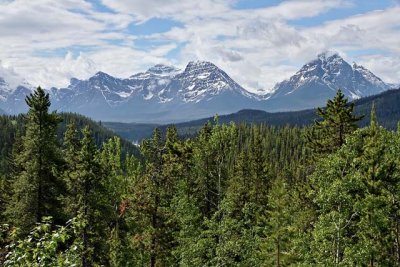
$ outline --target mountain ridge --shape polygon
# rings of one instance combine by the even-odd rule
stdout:
[[[337,89],[341,89],[348,98],[354,99],[380,93],[391,87],[367,69],[355,63],[351,65],[336,53],[331,54],[322,53],[315,59],[307,63],[289,79],[276,84],[272,93],[262,95],[249,92],[235,81],[225,72],[211,62],[203,61],[190,61],[183,70],[173,66],[158,64],[143,72],[136,73],[126,78],[117,78],[100,71],[88,79],[82,80],[71,77],[69,86],[62,88],[52,88],[47,90],[50,94],[52,102],[52,108],[61,111],[80,113],[98,120],[148,122],[159,123],[184,121],[219,114],[228,114],[243,109],[258,109],[268,111],[284,111],[305,109],[323,105],[326,100],[333,97]],[[0,108],[11,114],[25,112],[23,100],[25,95],[30,93],[33,87],[25,86],[20,86],[14,91],[7,87],[7,82],[0,80]]]
[[[270,100],[276,111],[283,111],[286,109],[280,109],[279,106],[289,105],[297,105],[298,109],[312,108],[324,104],[325,100],[333,97],[338,89],[341,89],[345,96],[352,100],[380,93],[389,89],[391,87],[367,69],[354,63],[351,65],[336,53],[329,54],[327,53],[322,53],[315,59],[306,64],[292,76],[288,79],[276,84],[271,95]]]

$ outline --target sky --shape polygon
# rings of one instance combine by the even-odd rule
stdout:
[[[189,61],[202,60],[213,62],[246,89],[253,92],[269,92],[277,82],[290,77],[304,64],[325,51],[336,51],[350,63],[355,62],[366,67],[386,82],[400,83],[400,0],[291,0],[287,1],[267,0],[64,0],[0,0],[0,75],[11,84],[18,84],[22,78],[33,85],[47,88],[68,86],[70,78],[87,79],[100,70],[116,77],[124,78],[143,71],[156,64],[173,65],[183,69]]]

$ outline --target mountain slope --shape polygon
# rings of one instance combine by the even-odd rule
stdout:
[[[157,121],[180,121],[190,118],[197,118],[211,115],[215,113],[229,113],[247,107],[258,106],[259,99],[257,95],[247,92],[224,72],[212,63],[199,61],[189,63],[183,71],[170,66],[156,65],[145,72],[136,74],[126,79],[116,78],[102,72],[99,72],[88,80],[81,80],[73,79],[68,87],[57,90],[52,90],[52,99],[56,100],[55,106],[57,110],[78,112],[99,120],[134,121]]]
[[[67,124],[73,121],[76,125],[78,129],[83,129],[86,125],[91,129],[95,142],[98,147],[101,147],[104,142],[113,137],[118,135],[113,131],[90,119],[82,115],[70,113],[60,113],[62,120],[57,129],[57,137],[61,144],[65,132]],[[0,143],[0,154],[4,156],[5,155],[11,153],[12,148],[11,144],[13,144],[18,133],[23,133],[25,121],[23,115],[14,116],[2,115],[0,118],[0,140],[3,140]],[[130,142],[122,138],[121,140],[122,154],[124,157],[127,153],[139,156],[140,153],[137,147]]]
[[[318,58],[304,65],[297,73],[287,80],[277,84],[274,88],[274,92],[270,99],[268,110],[295,110],[314,107],[323,105],[327,99],[333,98],[339,88],[350,99],[355,99],[380,93],[389,89],[389,86],[367,69],[354,63],[352,66],[337,54],[333,54],[323,53],[318,56]]]
[[[20,85],[11,85],[0,76],[0,108],[4,113],[16,114],[24,112],[27,110],[25,103],[25,99],[26,95],[29,95],[32,91],[33,87],[23,80]]]
[[[348,98],[354,99],[379,93],[391,87],[365,68],[356,64],[350,65],[337,54],[331,54],[323,53],[314,60],[304,65],[297,73],[287,80],[277,84],[272,94],[258,95],[248,92],[232,79],[229,75],[212,63],[203,61],[190,62],[183,70],[160,64],[153,66],[144,72],[138,73],[124,79],[114,77],[103,72],[98,72],[87,80],[71,79],[69,85],[64,88],[52,88],[48,90],[51,96],[52,108],[59,111],[79,113],[97,120],[118,121],[126,121],[142,123],[166,123],[187,121],[212,116],[217,113],[221,115],[233,113],[243,109],[257,109],[271,112],[282,111],[292,111],[311,108],[324,105],[327,99],[332,98],[339,87]],[[32,92],[33,87],[25,83],[14,88],[9,85],[4,79],[0,78],[0,108],[10,114],[18,114],[27,110],[24,100],[26,95]]]
[[[374,102],[379,125],[389,129],[396,129],[397,125],[400,120],[400,89],[386,91],[380,94],[359,99],[354,101],[355,105],[355,113],[359,115],[365,115],[364,119],[360,122],[359,126],[365,126],[369,124],[372,105]],[[315,109],[309,109],[300,111],[271,113],[259,110],[242,110],[236,113],[219,116],[217,120],[221,123],[228,123],[232,122],[239,123],[264,123],[269,125],[282,126],[288,125],[293,126],[304,126],[312,124],[318,117]],[[139,140],[150,137],[152,132],[155,127],[159,127],[164,132],[169,125],[160,125],[138,124],[123,123],[103,122],[104,125],[129,140]],[[176,124],[180,134],[194,134],[208,121],[213,121],[213,117]],[[132,139],[133,135],[136,138]]]

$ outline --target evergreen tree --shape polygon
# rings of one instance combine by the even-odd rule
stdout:
[[[336,95],[332,100],[328,100],[327,103],[326,108],[317,108],[317,114],[323,120],[319,121],[316,121],[311,133],[308,137],[310,144],[310,146],[316,154],[327,154],[334,152],[344,144],[346,136],[357,128],[356,123],[364,117],[362,116],[355,116],[353,113],[354,107],[354,103],[348,104],[348,101],[340,90],[338,90]]]
[[[63,153],[65,164],[63,178],[66,184],[67,189],[67,193],[64,198],[64,204],[65,210],[69,217],[75,217],[78,213],[80,207],[78,199],[79,193],[79,187],[76,186],[77,181],[78,158],[80,150],[81,149],[80,144],[79,133],[73,121],[67,125],[67,129],[64,135],[64,146]]]
[[[67,195],[64,199],[65,207],[70,217],[78,217],[82,219],[81,227],[77,229],[78,233],[78,237],[77,241],[83,245],[80,247],[81,263],[82,266],[91,266],[95,263],[102,263],[107,262],[108,256],[106,254],[107,248],[105,236],[107,235],[107,229],[110,218],[110,210],[107,205],[107,191],[104,184],[104,174],[102,170],[98,154],[91,131],[86,126],[82,131],[82,139],[79,139],[79,134],[74,123],[70,123],[67,128],[64,139],[64,156],[66,163],[64,174],[64,178],[67,185]]]
[[[248,156],[242,151],[238,157],[234,169],[233,176],[229,180],[229,184],[224,198],[219,209],[213,217],[213,223],[216,228],[216,255],[214,260],[212,261],[213,265],[221,266],[225,264],[229,266],[256,266],[260,265],[260,260],[258,256],[259,246],[258,225],[257,218],[258,210],[257,195],[255,195],[257,184],[251,182],[251,167],[253,166],[248,164]]]
[[[97,150],[91,132],[87,126],[82,130],[83,136],[80,142],[80,150],[77,159],[77,167],[75,175],[76,179],[77,194],[78,212],[82,217],[85,223],[81,230],[81,235],[83,247],[82,250],[82,266],[92,266],[93,262],[103,263],[107,262],[108,255],[106,255],[107,247],[106,249],[107,224],[110,211],[106,208],[107,206],[105,197],[107,193],[104,187],[104,178],[101,171],[101,166],[97,157]]]
[[[322,265],[371,266],[379,265],[386,266],[397,266],[399,262],[398,257],[398,232],[399,176],[398,167],[396,162],[395,149],[396,136],[377,126],[373,113],[371,126],[357,131],[349,137],[345,145],[334,154],[321,161],[311,179],[315,189],[314,193],[319,215],[313,233],[313,247],[315,263]]]
[[[155,129],[152,139],[144,141],[141,146],[142,152],[146,159],[144,172],[137,180],[134,186],[134,193],[131,200],[132,204],[131,215],[135,221],[134,246],[137,250],[138,258],[136,265],[165,266],[171,265],[171,251],[172,231],[168,216],[170,214],[169,210],[172,193],[168,190],[172,188],[172,180],[163,174],[163,169],[164,155],[166,151],[165,143],[163,143],[159,129]]]
[[[21,143],[21,150],[15,157],[15,164],[18,171],[15,176],[15,181],[13,187],[13,197],[8,206],[7,213],[12,219],[12,223],[19,228],[25,233],[34,226],[35,223],[40,222],[43,216],[52,216],[57,223],[60,223],[63,219],[59,197],[63,190],[63,184],[60,178],[60,167],[62,163],[61,155],[59,145],[56,138],[57,125],[61,121],[59,116],[55,113],[49,113],[50,102],[49,95],[42,89],[39,86],[34,93],[26,97],[26,102],[29,106],[29,110],[26,116],[26,131]]]
[[[185,180],[180,180],[176,188],[176,193],[171,203],[171,207],[174,211],[172,219],[178,228],[174,235],[177,244],[173,248],[172,254],[176,259],[176,265],[183,266],[202,266],[206,257],[204,251],[208,249],[207,243],[200,242],[203,226],[203,219],[200,211],[192,194],[187,194],[191,190]]]

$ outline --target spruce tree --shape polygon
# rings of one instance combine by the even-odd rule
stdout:
[[[15,164],[18,171],[15,175],[15,182],[13,186],[13,195],[12,200],[9,204],[7,212],[12,219],[12,224],[20,228],[24,234],[43,218],[43,216],[52,216],[57,224],[63,219],[60,202],[60,195],[63,191],[63,183],[60,177],[60,167],[62,164],[60,148],[56,138],[57,125],[62,120],[55,112],[49,113],[50,102],[49,95],[42,89],[39,86],[32,95],[27,96],[25,101],[30,108],[26,116],[26,131],[21,143],[21,151],[15,157]]]
[[[273,182],[271,189],[271,193],[269,194],[268,209],[267,213],[265,217],[266,222],[266,226],[264,229],[265,238],[262,247],[261,255],[264,259],[264,264],[267,266],[286,266],[290,265],[293,256],[291,252],[294,235],[294,219],[296,210],[293,207],[295,203],[292,203],[294,199],[287,185],[280,176]]]
[[[163,174],[163,155],[167,152],[159,130],[155,128],[152,138],[143,142],[141,149],[143,154],[146,159],[145,164],[145,170],[135,182],[133,190],[138,193],[133,194],[131,199],[132,203],[131,215],[135,221],[135,227],[136,231],[133,239],[134,243],[133,246],[137,248],[137,255],[138,259],[136,265],[161,266],[166,266],[171,265],[170,260],[171,260],[169,246],[170,248],[171,232],[168,220],[171,192],[167,189],[171,188],[170,179]]]
[[[77,206],[79,207],[78,214],[83,217],[85,223],[82,228],[80,233],[83,245],[82,252],[82,266],[91,266],[95,262],[104,264],[107,260],[108,256],[106,252],[107,247],[105,237],[107,234],[107,223],[111,212],[107,207],[107,192],[104,187],[104,178],[101,170],[101,166],[97,157],[97,151],[92,134],[87,126],[82,130],[83,137],[80,142],[80,150],[77,157],[77,167],[75,175],[77,191],[76,192]]]
[[[321,154],[331,153],[335,151],[344,144],[346,136],[357,128],[356,122],[357,122],[363,118],[363,116],[357,116],[353,114],[354,108],[354,103],[349,104],[341,90],[338,90],[336,95],[332,100],[328,100],[327,103],[326,108],[317,108],[317,115],[323,120],[316,121],[311,133],[308,137],[310,146],[316,155]]]
[[[67,125],[67,129],[64,135],[64,142],[63,153],[65,164],[64,169],[63,178],[66,184],[67,189],[67,193],[65,197],[63,202],[66,213],[69,217],[75,217],[78,213],[79,209],[78,192],[79,189],[76,185],[77,181],[78,157],[80,149],[80,144],[79,133],[73,121]]]
[[[211,265],[220,266],[225,264],[229,266],[259,266],[261,263],[257,253],[259,249],[259,236],[257,232],[257,211],[258,207],[257,198],[255,194],[257,185],[251,181],[251,168],[254,165],[248,164],[249,158],[243,150],[238,156],[233,169],[233,174],[228,181],[228,185],[225,196],[221,203],[220,207],[212,219],[212,222],[216,229],[214,234],[217,238],[216,243],[216,256]]]

